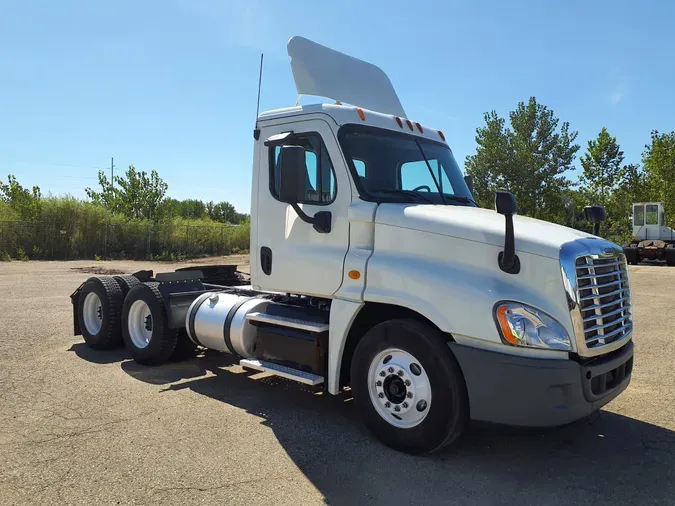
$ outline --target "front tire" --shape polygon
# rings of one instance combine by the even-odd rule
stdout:
[[[135,361],[144,365],[158,365],[166,362],[171,358],[177,343],[177,330],[169,328],[167,315],[163,299],[158,289],[159,282],[147,282],[134,287],[130,290],[125,299],[122,314],[122,333],[125,346]]]
[[[401,319],[386,321],[375,326],[366,333],[356,347],[351,367],[351,384],[355,403],[366,426],[377,439],[395,450],[413,454],[432,453],[455,441],[464,431],[469,415],[468,397],[462,372],[443,335],[433,326],[414,320]]]
[[[665,257],[666,262],[668,266],[675,266],[675,245],[671,244],[668,244],[665,249],[664,255]]]

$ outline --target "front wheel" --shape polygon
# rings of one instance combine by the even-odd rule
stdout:
[[[421,322],[406,319],[385,321],[370,329],[356,347],[351,368],[351,383],[354,399],[365,424],[375,437],[391,448],[408,453],[417,454],[437,451],[458,438],[463,432],[468,419],[469,407],[465,384],[461,370],[448,346],[445,338],[436,328]]]
[[[675,266],[675,245],[673,244],[668,244],[666,247],[664,254],[666,262],[668,266]]]

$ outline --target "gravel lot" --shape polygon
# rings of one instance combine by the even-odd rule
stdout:
[[[142,262],[77,262],[0,263],[0,504],[296,504],[549,504],[675,504],[675,269],[648,264],[630,268],[634,296],[636,357],[632,384],[626,392],[591,419],[553,430],[530,430],[474,424],[459,445],[435,457],[412,457],[398,454],[373,441],[360,425],[348,397],[336,397],[311,393],[298,384],[245,372],[225,354],[209,353],[190,361],[153,368],[138,367],[124,351],[92,352],[73,334],[69,294],[91,274],[81,271],[92,266],[129,272],[146,268],[169,270],[175,266]]]

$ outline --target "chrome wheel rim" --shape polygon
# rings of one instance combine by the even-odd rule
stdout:
[[[97,335],[101,329],[103,316],[102,313],[102,304],[100,298],[96,293],[90,292],[85,297],[83,305],[83,315],[84,325],[87,331],[91,335]]]
[[[426,418],[431,406],[431,389],[429,377],[418,359],[408,352],[397,348],[389,348],[378,353],[372,361],[368,371],[368,388],[371,401],[379,415],[393,426],[400,428],[412,428],[417,426]]]
[[[137,300],[130,306],[128,317],[128,328],[129,336],[134,346],[141,349],[147,347],[152,337],[152,332],[153,326],[152,315],[149,307],[145,301],[141,300]]]

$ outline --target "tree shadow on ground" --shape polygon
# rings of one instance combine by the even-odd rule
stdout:
[[[373,439],[361,426],[349,395],[332,396],[314,392],[308,387],[283,379],[242,371],[231,357],[218,352],[203,357],[150,369],[126,361],[120,365],[129,375],[140,381],[167,385],[165,392],[189,389],[197,393],[240,408],[263,419],[263,424],[271,428],[288,455],[331,504],[385,503],[390,504],[595,504],[673,504],[675,493],[675,432],[647,423],[605,411],[579,422],[555,429],[523,429],[476,423],[471,424],[467,434],[453,447],[433,456],[415,457],[390,450]]]

